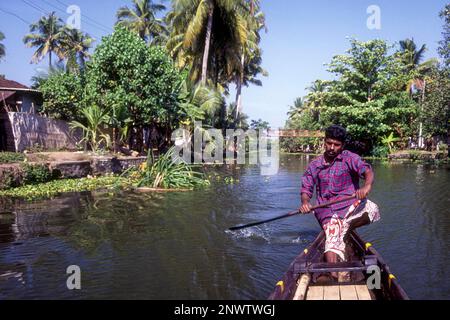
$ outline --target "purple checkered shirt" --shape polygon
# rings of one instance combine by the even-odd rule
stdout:
[[[364,177],[364,173],[367,169],[371,169],[371,166],[362,160],[357,154],[345,150],[337,156],[331,164],[326,163],[323,155],[318,157],[310,163],[302,178],[302,185],[301,192],[306,194],[312,199],[315,185],[317,200],[317,204],[321,204],[327,202],[350,195],[354,194],[359,187],[359,180]],[[340,218],[344,218],[348,208],[356,201],[350,200],[344,202],[332,205],[328,207],[315,210],[315,215],[322,227],[336,212]]]

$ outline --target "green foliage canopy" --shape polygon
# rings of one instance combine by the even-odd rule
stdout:
[[[61,72],[63,73],[56,73],[52,75],[46,80],[42,84],[39,88],[43,95],[44,103],[41,112],[50,117],[67,121],[77,120],[81,117],[80,109],[83,103],[84,91],[84,81],[82,76],[71,73]]]
[[[112,35],[105,37],[92,56],[92,60],[88,63],[87,80],[87,101],[106,108],[111,106],[126,107],[133,120],[133,125],[140,126],[154,122],[169,125],[177,113],[178,104],[177,98],[181,80],[180,72],[176,69],[171,59],[161,47],[150,47],[135,34],[119,26]]]

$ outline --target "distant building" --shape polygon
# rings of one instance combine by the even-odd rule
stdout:
[[[37,90],[32,89],[26,86],[15,81],[0,78],[0,113],[9,112],[15,112],[36,113],[38,108],[42,103],[42,94]]]
[[[42,94],[37,90],[32,89],[15,81],[8,80],[0,76],[0,151],[17,151],[16,145],[16,141],[10,117],[11,113],[26,114],[33,114],[37,113],[39,106],[42,105]]]

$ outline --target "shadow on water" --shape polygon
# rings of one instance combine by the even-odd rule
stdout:
[[[260,175],[257,167],[215,168],[209,172],[214,183],[208,190],[189,193],[147,194],[121,193],[116,194],[98,193],[71,194],[51,200],[12,203],[4,198],[0,204],[0,299],[30,298],[93,299],[265,299],[296,255],[315,238],[320,229],[313,216],[297,216],[234,232],[228,231],[231,226],[267,219],[290,211],[299,205],[300,177],[308,162],[307,158],[289,155],[282,157],[280,172],[275,176],[265,177]],[[447,168],[413,164],[388,164],[375,162],[376,182],[371,198],[381,206],[382,221],[361,230],[361,235],[373,243],[387,261],[405,289],[412,298],[450,299],[450,288],[446,276],[449,270],[450,201],[447,192],[450,172]],[[82,291],[69,291],[66,286],[66,268],[71,265],[79,265],[82,271]],[[233,177],[233,183],[225,182],[224,176]]]

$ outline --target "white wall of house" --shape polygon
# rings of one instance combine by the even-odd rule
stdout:
[[[36,144],[45,149],[57,150],[62,148],[76,150],[76,143],[79,139],[78,135],[70,130],[68,123],[64,122],[64,121],[51,119],[39,116],[35,114],[30,114],[22,112],[8,112],[7,115],[12,128],[12,131],[16,152],[22,152],[25,150],[35,146]]]

